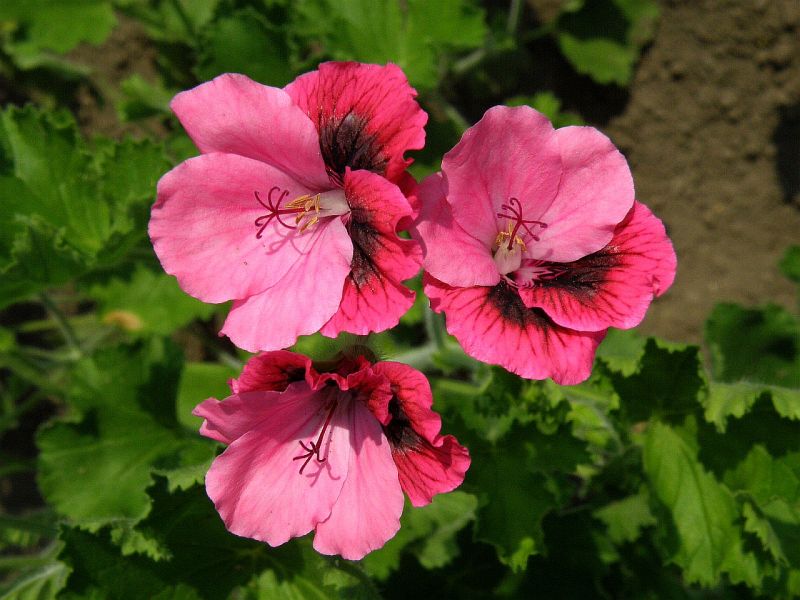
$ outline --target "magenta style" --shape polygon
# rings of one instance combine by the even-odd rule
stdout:
[[[314,530],[314,548],[322,554],[337,554],[348,559],[358,559],[380,547],[398,531],[404,491],[413,506],[427,505],[434,495],[450,491],[460,485],[470,464],[469,452],[451,436],[440,436],[441,419],[432,409],[431,389],[425,376],[407,365],[391,362],[371,362],[362,356],[343,358],[321,366],[302,355],[282,350],[260,354],[248,362],[240,378],[231,382],[232,395],[221,402],[210,398],[196,407],[194,414],[205,419],[200,433],[228,445],[214,461],[206,477],[206,489],[230,532],[276,546]]]
[[[176,96],[170,105],[202,155],[188,159],[161,178],[148,232],[164,269],[176,277],[183,290],[206,303],[234,302],[221,333],[247,351],[277,350],[294,344],[298,336],[318,332],[334,337],[341,332],[366,334],[392,328],[413,303],[414,293],[401,283],[419,272],[422,257],[417,242],[397,236],[400,229],[411,222],[415,212],[405,194],[417,185],[406,171],[405,151],[424,146],[426,116],[415,100],[416,93],[398,67],[328,62],[282,89],[261,85],[242,75],[227,74]]]
[[[559,384],[576,384],[589,377],[596,349],[609,327],[630,328],[640,323],[651,301],[671,286],[675,274],[676,256],[660,220],[635,199],[633,182],[626,160],[605,135],[590,127],[567,127],[556,130],[545,116],[528,107],[493,107],[442,160],[442,172],[425,179],[418,192],[422,208],[414,233],[424,251],[425,291],[435,312],[445,312],[447,330],[458,339],[468,354],[484,362],[500,365],[523,377],[537,379],[551,378]]]

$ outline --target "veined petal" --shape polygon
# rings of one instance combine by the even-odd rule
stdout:
[[[336,415],[342,430],[349,430],[351,447],[346,480],[328,519],[317,526],[313,545],[318,552],[329,555],[338,554],[346,559],[358,560],[371,551],[381,547],[397,532],[400,526],[399,519],[403,509],[403,496],[388,440],[384,436],[379,423],[364,405],[356,401],[352,401],[347,404],[347,409]]]
[[[525,206],[525,219],[538,219],[550,205],[558,192],[562,171],[562,158],[553,127],[546,117],[529,107],[513,107],[496,106],[487,111],[479,122],[465,132],[458,144],[443,157],[442,170],[447,186],[447,197],[455,220],[462,229],[491,249],[499,231],[506,229],[506,220],[496,216],[503,211],[502,205],[515,198]]]
[[[297,259],[282,278],[266,291],[243,300],[235,301],[220,333],[227,336],[239,347],[252,352],[263,350],[275,350],[293,345],[299,336],[316,332],[336,313],[340,303],[345,279],[350,271],[350,266],[353,256],[353,246],[343,224],[339,218],[333,218],[312,228],[300,237],[308,236],[310,240],[305,253]]]
[[[253,391],[284,391],[291,383],[305,380],[307,372],[314,372],[311,359],[303,355],[284,350],[265,352],[251,358],[245,365],[239,378],[230,381],[233,393],[241,393]]]
[[[321,454],[325,462],[311,460],[301,475],[298,471],[301,465],[294,459],[305,452],[300,444],[317,438],[325,421],[328,407],[324,396],[301,383],[289,388],[273,406],[268,417],[251,430],[235,440],[213,463],[206,477],[207,492],[229,531],[237,535],[263,541],[273,546],[285,543],[288,539],[306,534],[322,521],[328,518],[347,478],[351,447],[350,435],[347,430],[333,424],[324,437]],[[241,398],[254,399],[259,395],[253,392]]]
[[[552,378],[556,382],[563,385],[577,384],[589,377],[596,349],[606,332],[580,332],[564,328],[551,321],[542,311],[525,307],[517,292],[504,282],[492,287],[453,288],[426,275],[425,292],[431,300],[432,310],[446,313],[446,326],[449,333],[455,336],[469,355],[484,362],[499,365],[520,376],[532,379]]]
[[[413,506],[418,507],[430,504],[434,495],[451,491],[461,485],[471,462],[468,450],[459,444],[454,436],[449,435],[437,438],[432,443],[419,438],[416,444],[410,443],[393,445],[392,455],[397,468],[400,484]]]
[[[421,149],[424,145],[427,116],[414,99],[417,93],[409,84],[401,69],[392,63],[385,66],[347,62],[328,62],[320,65],[318,70],[301,76],[286,87],[286,91],[311,119],[319,132],[320,147],[327,166],[333,173],[344,176],[345,168],[370,170],[395,182],[411,161],[402,157],[407,150]]]
[[[398,222],[412,214],[410,205],[397,187],[385,179],[367,171],[348,171],[345,177],[345,193],[351,209],[347,229],[353,243],[352,267],[345,281],[340,307],[320,332],[332,338],[342,331],[363,335],[372,332],[379,332],[394,326],[413,303],[415,294],[400,283],[418,274],[421,264],[421,251],[416,241],[399,238],[397,234]]]
[[[667,289],[674,279],[676,260],[674,251],[661,222],[643,205],[637,202],[625,220],[618,227],[610,243],[601,250],[571,263],[542,263],[527,270],[553,271],[555,276],[534,280],[529,287],[520,287],[520,296],[527,307],[540,307],[559,325],[584,331],[599,331],[609,327],[630,328],[640,324],[653,298]],[[526,277],[524,267],[517,275],[520,285]]]
[[[192,414],[205,420],[200,428],[200,434],[229,445],[249,431],[256,428],[276,410],[282,401],[280,393],[275,392],[257,391],[235,393],[221,402],[214,398],[209,398],[196,406]]]
[[[404,364],[392,362],[379,362],[374,365],[373,370],[387,378],[391,385],[392,395],[388,408],[391,418],[384,430],[392,448],[392,455],[398,470],[400,485],[414,506],[422,506],[430,503],[434,495],[451,491],[460,485],[470,464],[469,452],[451,436],[440,437],[441,417],[432,410],[433,399],[430,386],[424,374]]]
[[[320,151],[317,131],[305,112],[298,107],[284,90],[259,84],[241,74],[223,74],[212,80],[175,96],[171,103],[171,107],[188,133],[202,153],[219,152],[236,154],[267,163],[291,175],[310,189],[317,191],[324,189],[329,183]]]
[[[627,161],[608,138],[595,128],[571,126],[555,130],[555,137],[561,156],[563,171],[557,196],[539,212],[531,211],[532,218],[545,222],[547,227],[536,232],[540,240],[528,245],[527,258],[564,262],[573,261],[599,250],[610,241],[616,226],[624,219],[634,203],[634,185]]]
[[[413,238],[420,243],[424,257],[423,268],[439,280],[453,286],[466,287],[477,285],[494,285],[500,281],[500,275],[493,259],[491,248],[468,234],[453,218],[450,206],[446,199],[446,187],[442,175],[438,173],[427,177],[419,186],[418,193],[421,206],[421,212],[411,232]]]
[[[309,250],[310,238],[285,227],[274,218],[262,229],[255,222],[268,211],[261,202],[277,201],[281,196],[290,200],[307,193],[308,189],[282,171],[252,159],[232,154],[206,154],[185,161],[164,175],[158,183],[158,196],[151,213],[149,232],[154,248],[166,272],[175,276],[184,291],[206,302],[218,303],[259,293],[278,282]]]

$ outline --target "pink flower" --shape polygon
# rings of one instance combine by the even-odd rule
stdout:
[[[662,224],[643,204],[635,202],[632,178],[625,159],[605,136],[591,127],[566,127],[556,131],[545,117],[529,107],[493,107],[443,159],[442,173],[427,178],[417,190],[423,207],[414,235],[424,246],[425,291],[435,311],[446,313],[447,329],[473,358],[501,366],[523,377],[538,379],[551,377],[560,384],[578,384],[590,375],[594,354],[608,327],[629,328],[639,324],[653,298],[668,290],[675,276],[676,256]]]
[[[203,435],[229,445],[215,460],[206,477],[206,489],[230,532],[276,546],[315,530],[314,549],[324,554],[338,554],[347,559],[358,559],[380,547],[398,531],[404,491],[414,506],[427,505],[435,494],[451,491],[462,482],[470,461],[468,452],[453,436],[440,436],[441,418],[431,410],[432,394],[425,375],[403,364],[388,362],[371,363],[362,356],[326,365],[327,371],[319,373],[309,358],[285,350],[258,355],[248,362],[240,378],[231,382],[233,395],[220,402],[212,398],[195,407],[194,414],[205,419],[200,431]]]
[[[413,302],[414,294],[400,283],[418,273],[422,258],[416,242],[399,238],[396,231],[409,223],[414,213],[401,187],[410,194],[416,184],[404,169],[411,162],[403,157],[405,151],[423,147],[426,116],[414,99],[416,93],[398,67],[347,63],[326,63],[282,89],[261,85],[241,75],[226,74],[174,97],[171,106],[202,154],[182,163],[161,178],[149,228],[154,248],[165,270],[176,277],[184,291],[208,303],[235,301],[221,332],[246,351],[269,350],[291,346],[299,336],[319,331],[332,337],[343,331],[364,334],[393,327]]]

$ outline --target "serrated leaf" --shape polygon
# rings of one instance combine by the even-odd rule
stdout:
[[[768,305],[762,308],[744,308],[734,304],[717,304],[706,324],[706,339],[711,352],[712,371],[717,379],[726,382],[745,380],[800,389],[800,322],[786,310],[776,305]]]
[[[776,412],[782,416],[794,420],[800,420],[800,390],[747,382],[727,383],[711,382],[708,386],[708,392],[702,402],[705,407],[705,418],[716,425],[719,431],[724,432],[729,418],[739,419],[749,411],[762,396],[769,397]]]
[[[469,523],[474,520],[478,503],[477,498],[473,495],[458,491],[436,496],[430,505],[419,508],[414,508],[407,504],[401,519],[401,527],[397,534],[380,549],[367,555],[363,560],[364,566],[371,575],[379,579],[385,579],[392,572],[399,568],[402,552],[411,551],[416,555],[423,567],[430,569],[442,567],[451,561],[460,553],[454,536]]]
[[[606,525],[609,538],[614,544],[618,545],[627,542],[633,542],[639,538],[642,529],[656,524],[657,522],[650,509],[649,502],[649,495],[646,488],[642,488],[639,493],[611,503],[594,511],[593,515]]]
[[[196,462],[197,451],[209,453],[209,444],[180,430],[175,412],[175,386],[182,362],[172,346],[153,339],[149,342],[102,352],[79,363],[70,397],[84,415],[80,422],[55,422],[39,431],[37,442],[40,450],[38,481],[43,495],[60,513],[80,525],[95,531],[103,525],[117,520],[138,521],[149,513],[150,499],[146,492],[155,469],[180,467],[188,455]]]
[[[98,139],[93,152],[78,136],[74,120],[63,113],[46,113],[30,107],[24,109],[8,108],[0,116],[0,137],[3,141],[3,154],[0,159],[4,172],[0,172],[0,199],[9,215],[0,225],[0,307],[52,285],[58,285],[94,267],[115,264],[134,243],[144,238],[145,225],[157,179],[168,167],[161,148],[150,142],[124,141],[118,144]]]
[[[527,438],[521,431],[516,430],[503,439],[503,443],[486,448],[475,449],[483,459],[472,464],[467,476],[468,488],[479,492],[480,505],[478,510],[475,531],[476,538],[494,545],[498,553],[498,558],[515,572],[524,571],[530,556],[544,551],[544,540],[541,522],[546,513],[557,506],[557,499],[549,489],[547,477],[531,468],[528,452],[531,448],[526,448]]]
[[[81,42],[100,44],[106,39],[117,22],[109,0],[4,0],[0,7],[0,21],[10,21],[19,24],[23,30],[23,40],[16,42],[34,50],[50,50],[61,53],[67,52]]]
[[[507,99],[504,103],[509,106],[516,106],[525,105],[530,106],[545,115],[553,124],[554,128],[559,128],[572,125],[584,125],[585,123],[579,115],[569,112],[563,112],[561,100],[551,92],[539,92],[532,96],[517,96]]]
[[[217,308],[213,305],[202,303],[183,292],[174,278],[162,272],[154,272],[138,264],[129,281],[116,278],[102,285],[93,285],[88,294],[98,302],[98,316],[105,322],[114,324],[134,335],[167,335],[195,319],[208,319]]]
[[[185,365],[178,388],[178,419],[181,424],[191,430],[197,431],[202,423],[202,419],[191,414],[192,410],[199,404],[208,398],[213,397],[221,400],[230,395],[231,391],[228,382],[239,375],[239,371],[231,366],[214,363],[208,363],[190,362]]]
[[[735,502],[729,490],[704,469],[697,459],[697,449],[674,429],[664,424],[655,422],[649,425],[645,438],[644,449],[644,470],[650,481],[655,496],[670,510],[681,544],[671,559],[682,567],[685,579],[689,582],[711,585],[717,583],[733,547],[738,543],[738,533],[734,525],[738,515]]]
[[[630,376],[638,369],[646,347],[647,339],[639,335],[634,330],[621,330],[610,328],[597,350],[597,357],[603,361],[612,371],[617,372],[625,376]]]
[[[651,338],[647,340],[638,370],[629,377],[613,376],[614,386],[620,396],[621,406],[627,418],[634,422],[647,420],[653,415],[662,415],[668,419],[681,419],[683,415],[699,408],[698,401],[705,392],[706,380],[698,347],[679,344],[671,344]]]

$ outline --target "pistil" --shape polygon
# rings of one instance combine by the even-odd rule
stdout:
[[[318,223],[324,217],[346,214],[350,210],[343,191],[338,189],[315,194],[304,194],[292,200],[281,206],[281,204],[289,194],[288,190],[282,190],[277,186],[273,186],[270,190],[266,203],[262,200],[257,190],[254,193],[257,202],[269,212],[258,217],[254,223],[259,229],[255,236],[260,240],[266,228],[274,219],[286,229],[297,230],[301,233]],[[294,224],[287,223],[282,217],[294,214]]]
[[[302,441],[297,441],[306,453],[293,458],[293,461],[305,459],[298,473],[302,474],[304,470],[312,458],[316,458],[317,462],[321,463],[325,462],[327,457],[321,456],[322,448],[322,444],[326,433],[338,404],[337,400],[334,397],[331,402],[325,421],[316,441],[310,440],[307,445]]]

